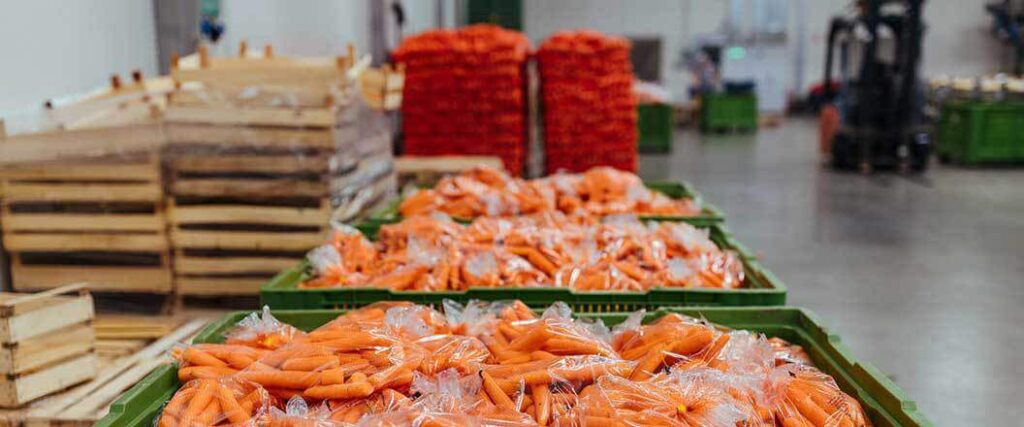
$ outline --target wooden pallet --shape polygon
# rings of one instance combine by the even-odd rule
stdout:
[[[171,292],[169,248],[167,239],[160,165],[156,154],[139,158],[98,159],[73,162],[18,164],[0,167],[0,227],[3,231],[3,246],[10,255],[14,290],[48,289],[77,281],[88,281],[95,291]]]
[[[57,392],[77,383],[85,381],[95,376],[97,360],[94,350],[94,341],[91,323],[93,316],[93,304],[90,294],[83,284],[64,286],[35,294],[0,293],[0,383],[0,407],[17,407],[51,393]]]
[[[0,410],[0,425],[15,427],[34,427],[55,426],[68,427],[91,426],[106,414],[111,403],[155,368],[169,361],[165,353],[176,343],[186,341],[206,324],[206,318],[191,321],[179,327],[172,332],[128,356],[117,359],[102,367],[94,379],[60,393],[33,402],[24,408],[12,410]]]

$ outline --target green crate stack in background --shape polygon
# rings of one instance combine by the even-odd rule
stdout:
[[[756,130],[758,123],[758,113],[757,98],[755,94],[751,92],[732,93],[724,92],[708,92],[701,94],[701,109],[700,120],[701,130],[705,132],[736,130],[751,131]]]
[[[753,307],[749,308],[715,308],[663,309],[646,314],[645,323],[672,312],[704,318],[717,324],[736,329],[750,330],[781,338],[803,347],[818,368],[834,377],[840,388],[861,402],[867,415],[875,427],[906,426],[931,426],[930,422],[898,387],[874,366],[856,360],[838,336],[830,333],[812,313],[797,308],[781,307]],[[95,425],[102,427],[147,427],[153,425],[163,406],[180,387],[175,364],[168,364],[158,368],[113,403],[108,414]],[[285,310],[271,313],[280,320],[304,330],[311,330],[335,318],[344,312],[323,310],[291,311]],[[248,312],[238,312],[226,316],[219,321],[211,324],[193,339],[193,343],[222,342],[224,332],[246,316]],[[609,326],[625,321],[626,313],[582,316],[601,320]]]
[[[671,151],[673,136],[674,120],[673,107],[668,104],[658,103],[638,104],[638,148],[641,153],[662,153]]]
[[[1015,101],[955,100],[944,103],[941,109],[940,121],[936,130],[936,151],[942,160],[963,164],[972,165],[987,163],[1014,163],[1024,161],[1024,102]]]

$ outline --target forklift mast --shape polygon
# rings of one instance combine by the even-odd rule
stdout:
[[[840,109],[841,124],[831,143],[832,165],[840,169],[859,169],[866,172],[877,169],[892,169],[922,171],[926,168],[930,149],[926,135],[922,131],[921,120],[923,104],[919,96],[919,69],[923,31],[922,14],[923,0],[862,0],[857,2],[858,14],[852,18],[837,17],[832,20],[829,32],[824,74],[825,100],[836,102]],[[842,88],[840,93],[834,93],[831,82],[838,47],[839,77]],[[860,55],[854,69],[848,72],[852,50],[859,47]],[[882,45],[883,39],[892,41],[891,49]]]

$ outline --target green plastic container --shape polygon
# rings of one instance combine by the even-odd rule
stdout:
[[[988,163],[1018,163],[1024,161],[1024,103],[1017,101],[1006,101],[996,102],[990,101],[970,100],[948,102],[942,106],[939,125],[936,134],[936,150],[941,159],[969,165]]]
[[[758,122],[757,97],[752,93],[739,93],[735,94],[725,93],[703,93],[701,97],[701,131],[750,130],[756,130]]]
[[[643,292],[623,292],[615,291],[577,292],[563,288],[472,288],[465,291],[432,292],[428,291],[396,291],[387,289],[361,288],[299,289],[297,285],[308,278],[306,263],[301,263],[296,267],[283,271],[260,288],[261,304],[277,309],[351,309],[386,300],[403,300],[438,307],[445,298],[463,302],[473,299],[488,301],[518,299],[534,308],[545,307],[556,301],[564,301],[579,313],[606,312],[617,312],[677,306],[767,306],[784,305],[787,290],[784,284],[750,255],[743,247],[736,243],[722,226],[709,226],[711,239],[720,247],[737,251],[743,260],[748,288],[732,290],[711,289],[658,288]],[[356,227],[370,238],[375,238],[381,223],[364,223]]]
[[[696,191],[688,184],[684,182],[644,182],[648,188],[661,193],[673,199],[689,198],[698,202],[702,209],[699,215],[690,217],[676,216],[641,216],[641,220],[674,221],[682,221],[698,226],[724,223],[724,214],[714,205],[705,201],[702,195]],[[396,222],[402,220],[398,210],[403,198],[396,198],[385,207],[369,216],[367,222],[387,223]],[[453,218],[457,221],[465,223],[473,222],[468,218]]]
[[[674,125],[672,105],[656,103],[654,104],[638,104],[638,149],[642,152],[658,152],[662,153],[671,151]]]
[[[906,426],[931,426],[932,424],[894,383],[872,365],[857,361],[838,336],[823,327],[815,315],[802,309],[786,307],[706,308],[662,309],[648,314],[646,321],[651,321],[672,311],[705,318],[712,322],[736,329],[746,329],[785,339],[804,348],[818,368],[834,377],[840,388],[860,401],[875,427]],[[157,369],[113,403],[108,414],[95,425],[103,427],[149,427],[179,387],[175,365],[165,365]],[[277,319],[305,330],[311,330],[333,319],[343,312],[326,310],[292,311],[273,311]],[[225,331],[249,313],[236,312],[208,325],[192,342],[220,342]],[[584,316],[602,319],[609,326],[624,320],[628,314],[616,313]]]

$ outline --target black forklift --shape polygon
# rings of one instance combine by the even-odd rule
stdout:
[[[824,99],[838,110],[839,123],[837,128],[824,137],[832,140],[825,141],[830,149],[830,163],[835,169],[861,171],[867,173],[877,170],[908,172],[922,172],[927,168],[931,148],[924,115],[924,91],[918,75],[924,28],[922,17],[923,0],[858,0],[854,16],[833,17],[830,25],[824,74]],[[833,68],[837,64],[838,78],[833,82]]]

